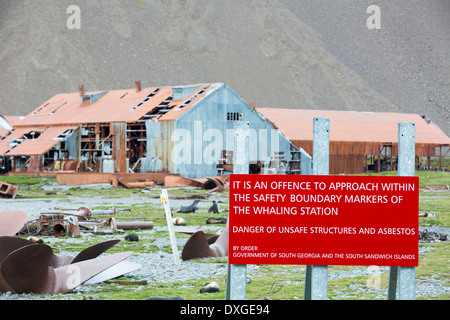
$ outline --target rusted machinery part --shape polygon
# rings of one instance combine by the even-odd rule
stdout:
[[[212,234],[206,234],[208,244],[210,245],[217,241],[217,240],[219,236],[218,234],[210,235]]]
[[[79,221],[79,225],[82,227],[89,228],[91,229],[96,227],[99,228],[111,228],[112,231],[115,232],[119,229],[124,230],[150,229],[153,228],[153,221],[118,221],[113,217],[106,221]]]
[[[96,258],[103,253],[121,241],[122,240],[116,239],[115,240],[103,241],[105,242],[98,243],[85,249],[82,251],[72,260],[71,264],[78,262]]]
[[[5,257],[0,267],[0,271],[3,281],[0,281],[3,285],[0,289],[3,292],[11,291],[13,293],[40,293],[44,291],[49,277],[49,263],[53,253],[51,247],[41,244],[31,244],[15,250]]]
[[[114,233],[117,232],[117,226],[116,219],[113,217],[111,217],[108,221],[109,224],[111,228]]]
[[[67,236],[72,237],[70,236],[75,236],[80,234],[80,229],[78,223],[78,218],[75,216],[69,216],[66,223],[65,221],[58,223],[54,224],[52,230],[54,236],[58,237]]]
[[[106,256],[86,260],[56,268],[49,265],[50,261],[53,256],[53,251],[51,247],[43,244],[30,244],[30,245],[22,247],[10,253],[4,260],[0,266],[0,291],[5,292],[9,291],[16,294],[27,293],[54,294],[63,294],[68,292],[94,276],[125,259],[132,254],[127,252],[113,254]]]
[[[228,256],[229,249],[228,245],[229,241],[229,234],[228,223],[225,228],[224,228],[215,242],[210,245],[211,250],[213,251],[216,257],[224,257]]]
[[[196,228],[180,226],[178,226],[175,228],[175,232],[180,233],[191,235],[192,235],[198,231],[201,231]],[[219,236],[219,234],[205,233],[206,238],[208,243],[211,244],[215,242]]]
[[[182,251],[182,255],[181,256],[183,261],[190,260],[190,259],[210,257],[213,256],[213,252],[210,247],[208,243],[206,235],[203,231],[197,231],[189,238],[184,247]]]
[[[86,281],[85,284],[93,284],[102,282],[109,279],[113,279],[125,274],[141,269],[142,265],[134,262],[126,261],[121,261],[113,266],[101,272],[95,276]]]
[[[5,258],[11,253],[16,250],[25,246],[31,245],[33,244],[38,245],[31,241],[19,237],[11,236],[4,236],[0,238],[0,265]],[[73,258],[66,256],[58,256],[53,254],[50,260],[49,265],[54,267],[58,267],[66,264],[70,264]]]
[[[64,162],[63,166],[63,170],[65,171],[84,172],[85,170],[83,162],[75,160],[68,160]]]
[[[49,266],[56,268],[83,261],[96,258],[122,240],[110,240],[108,241],[102,242],[89,247],[83,250],[75,257],[58,255],[53,255],[50,261]]]
[[[53,226],[53,235],[56,237],[61,237],[66,236],[66,229],[65,225],[61,223],[58,223]]]
[[[0,210],[0,236],[12,236],[19,232],[23,228],[26,223],[28,218],[28,214],[24,211],[20,210],[9,209]]]
[[[67,256],[57,255],[53,254],[49,262],[49,266],[55,268],[61,267],[72,263],[73,257],[69,256]]]
[[[217,191],[222,192],[223,190],[223,182],[220,180],[216,178],[207,178],[207,180],[204,184],[204,189],[208,189],[209,191],[207,192],[213,192]]]
[[[131,256],[132,252],[120,252],[79,262],[54,269],[55,278],[50,280],[43,294],[63,294],[67,293],[78,286],[102,272],[112,267]],[[75,272],[79,272],[78,277],[74,277]],[[53,273],[49,272],[49,276]]]
[[[228,226],[226,226],[224,230],[220,235],[209,237],[202,231],[198,231],[193,234],[188,240],[185,245],[182,251],[182,260],[188,260],[197,258],[212,257],[226,257],[228,254]]]
[[[33,220],[31,221],[27,221],[23,227],[18,233],[18,235],[36,235],[41,233],[42,231],[42,225],[39,221]]]
[[[86,207],[81,207],[74,213],[72,214],[77,217],[81,220],[82,219],[86,220],[90,218],[92,214],[90,209]]]
[[[55,268],[74,263],[86,260],[95,258],[97,257],[121,241],[120,238],[116,240],[111,240],[98,243],[85,249],[78,254],[75,258],[68,256],[57,255],[53,254],[49,261],[49,265]],[[9,236],[0,237],[0,264],[9,254],[18,249],[30,245],[37,245],[37,244],[28,240],[19,237]]]
[[[116,227],[117,229],[128,230],[148,229],[154,228],[153,227],[153,222],[151,221],[130,221],[126,222],[116,221]]]
[[[13,236],[0,236],[0,266],[2,262],[11,252],[23,247],[34,243],[26,239],[21,238]]]

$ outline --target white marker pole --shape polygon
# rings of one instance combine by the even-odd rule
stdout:
[[[165,209],[165,214],[171,242],[172,250],[174,257],[175,263],[179,268],[180,264],[178,251],[175,234],[173,228],[172,216],[171,211],[168,194],[166,189],[162,190],[161,198],[161,202]]]

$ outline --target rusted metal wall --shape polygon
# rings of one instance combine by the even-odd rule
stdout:
[[[330,141],[330,174],[356,174],[366,172],[364,156],[381,156],[380,151],[384,144],[383,143],[369,142],[342,142]],[[436,145],[428,144],[416,144],[416,156],[423,157],[434,157]],[[294,141],[294,144],[298,147],[302,148],[311,155],[312,153],[312,141]],[[391,155],[396,158],[398,154],[398,143],[392,143]]]
[[[127,125],[126,123],[111,123],[112,132],[114,136],[113,145],[113,150],[114,168],[115,172],[122,173],[127,173],[126,143]]]
[[[174,125],[174,121],[170,121],[146,120],[147,140],[147,158],[142,160],[141,169],[142,167],[142,172],[173,172],[173,169],[171,152],[173,145],[172,137]]]

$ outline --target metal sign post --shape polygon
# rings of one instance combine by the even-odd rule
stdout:
[[[301,170],[301,174],[304,175],[311,175],[312,171],[312,159],[310,155],[306,153],[306,151],[305,150],[301,148],[300,151],[300,157],[301,163],[300,161]]]
[[[415,176],[415,123],[399,123],[398,128],[398,176]],[[416,296],[415,275],[415,267],[391,267],[390,271],[388,293],[388,300],[395,300],[396,296],[397,279],[398,277],[399,297],[400,300],[415,300]]]
[[[235,132],[234,141],[233,168],[233,174],[249,174],[249,122],[237,121],[234,127]],[[246,289],[247,265],[228,264],[227,275],[227,279],[226,300],[246,300]]]
[[[329,136],[330,120],[327,118],[313,118],[313,175],[329,175]],[[307,265],[306,270],[304,296],[304,300],[323,300],[327,299],[328,273],[328,266]]]
[[[163,189],[161,195],[161,202],[165,209],[165,214],[171,243],[173,255],[174,255],[175,264],[179,267],[180,263],[178,251],[178,247],[177,247],[175,234],[173,228],[172,216],[171,211],[168,194],[166,189]]]

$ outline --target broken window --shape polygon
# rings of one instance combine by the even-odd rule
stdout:
[[[228,112],[227,115],[227,121],[242,121],[243,119],[243,114],[241,113],[232,112]]]

